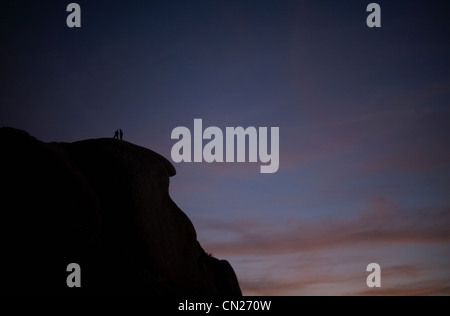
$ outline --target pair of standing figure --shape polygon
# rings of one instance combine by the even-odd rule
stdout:
[[[117,130],[116,130],[114,134],[114,139],[119,139],[120,136],[120,140],[123,140],[123,133],[121,129]]]

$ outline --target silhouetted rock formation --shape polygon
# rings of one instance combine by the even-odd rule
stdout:
[[[0,157],[2,186],[1,197],[1,264],[3,293],[46,294],[138,294],[182,296],[240,296],[241,292],[234,271],[227,261],[218,260],[207,255],[197,241],[195,230],[190,220],[171,199],[168,192],[169,177],[174,176],[176,171],[170,162],[155,152],[126,142],[112,139],[99,139],[68,143],[43,143],[30,136],[25,132],[10,128],[0,128],[1,151]],[[66,284],[66,266],[73,261],[81,266],[81,288],[68,288]]]

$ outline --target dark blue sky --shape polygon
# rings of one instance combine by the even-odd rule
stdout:
[[[380,1],[382,28],[372,30],[366,26],[366,8],[370,1],[200,1],[80,1],[82,28],[72,30],[65,25],[68,1],[6,1],[0,14],[1,58],[0,125],[20,128],[45,141],[74,141],[87,138],[112,137],[116,129],[123,128],[126,140],[158,151],[170,160],[171,132],[177,126],[193,127],[193,118],[202,118],[204,126],[278,126],[280,130],[280,170],[275,174],[261,175],[258,164],[177,164],[178,175],[172,179],[171,196],[193,221],[202,244],[217,257],[229,259],[236,270],[245,294],[333,294],[366,293],[365,268],[371,261],[381,263],[386,293],[449,293],[450,192],[450,37],[449,6],[446,1]]]

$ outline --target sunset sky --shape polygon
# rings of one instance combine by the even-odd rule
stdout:
[[[0,125],[24,129],[40,140],[69,142],[90,138],[112,137],[116,129],[121,128],[127,141],[152,149],[171,160],[172,130],[180,125],[193,129],[194,118],[202,118],[204,126],[280,127],[280,167],[276,174],[259,173],[260,163],[176,163],[177,175],[171,179],[170,195],[192,221],[204,250],[221,259],[227,259],[235,269],[244,295],[450,294],[450,9],[447,1],[376,1],[381,7],[382,28],[369,28],[366,24],[368,1],[209,0],[157,1],[76,1],[81,7],[81,28],[68,28],[66,7],[71,1],[7,1],[0,11]],[[371,289],[366,286],[367,265],[373,262],[380,264],[382,271],[382,289]]]

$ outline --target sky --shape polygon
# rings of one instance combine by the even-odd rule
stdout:
[[[194,118],[202,118],[204,127],[280,127],[280,166],[276,173],[260,174],[260,163],[174,163],[178,174],[171,179],[170,193],[174,201],[192,220],[203,248],[218,258],[228,260],[235,270],[244,295],[450,295],[450,40],[449,6],[447,1],[377,1],[381,8],[381,28],[369,28],[366,23],[368,1],[209,0],[159,1],[77,1],[81,8],[81,28],[69,28],[66,24],[68,1],[5,1],[0,12],[0,125],[23,129],[41,140],[70,142],[91,138],[112,137],[116,129],[121,128],[127,141],[155,150],[171,161],[172,129],[183,125],[193,131]],[[366,266],[373,261],[381,266],[382,288],[368,288]]]

